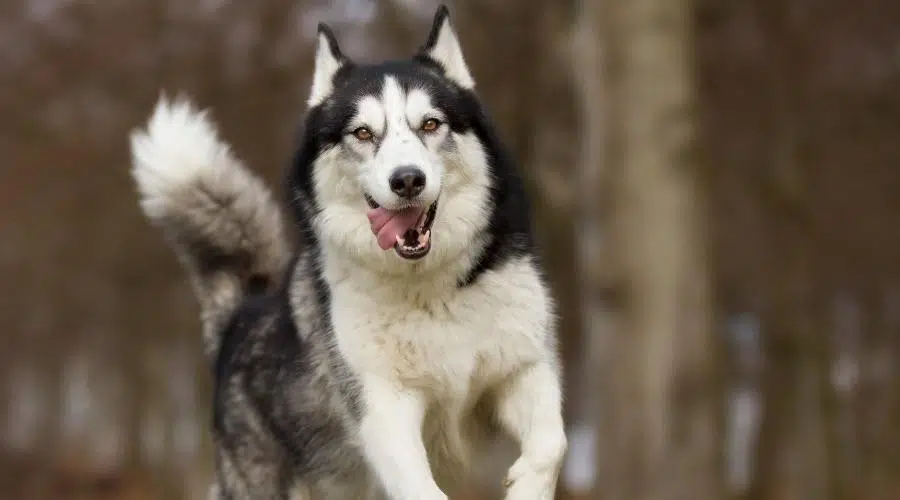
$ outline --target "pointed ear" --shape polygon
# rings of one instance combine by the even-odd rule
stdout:
[[[322,103],[333,91],[333,79],[336,73],[349,61],[341,52],[333,33],[327,25],[320,23],[318,29],[313,78],[310,94],[307,103],[310,108]]]
[[[457,36],[450,23],[449,11],[445,5],[441,5],[436,12],[432,26],[426,42],[420,49],[420,54],[427,57],[436,62],[443,68],[445,75],[463,88],[471,89],[475,86],[474,81],[465,62]]]

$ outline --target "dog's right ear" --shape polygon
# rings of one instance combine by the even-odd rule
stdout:
[[[333,91],[333,79],[335,75],[349,60],[342,54],[332,30],[323,23],[319,23],[318,28],[313,79],[310,93],[307,103],[310,108],[322,103]]]

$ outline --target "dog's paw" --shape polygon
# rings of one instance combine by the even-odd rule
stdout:
[[[539,464],[522,456],[511,466],[503,483],[506,490],[505,500],[553,500],[558,476],[559,467],[553,463]]]

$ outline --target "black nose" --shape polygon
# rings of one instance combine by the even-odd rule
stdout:
[[[426,181],[424,172],[419,168],[412,166],[404,166],[396,168],[389,179],[390,188],[395,193],[402,198],[411,199],[420,194],[424,189]]]

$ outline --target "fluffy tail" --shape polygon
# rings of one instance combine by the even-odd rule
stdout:
[[[205,111],[198,110],[186,99],[169,100],[162,96],[145,128],[133,131],[131,135],[132,174],[139,191],[141,208],[153,224],[161,228],[187,271],[201,304],[205,349],[213,357],[218,351],[221,331],[250,287],[274,284],[279,280],[289,258],[289,244],[285,236],[281,212],[268,188],[235,157],[227,144],[220,140],[215,126]]]

